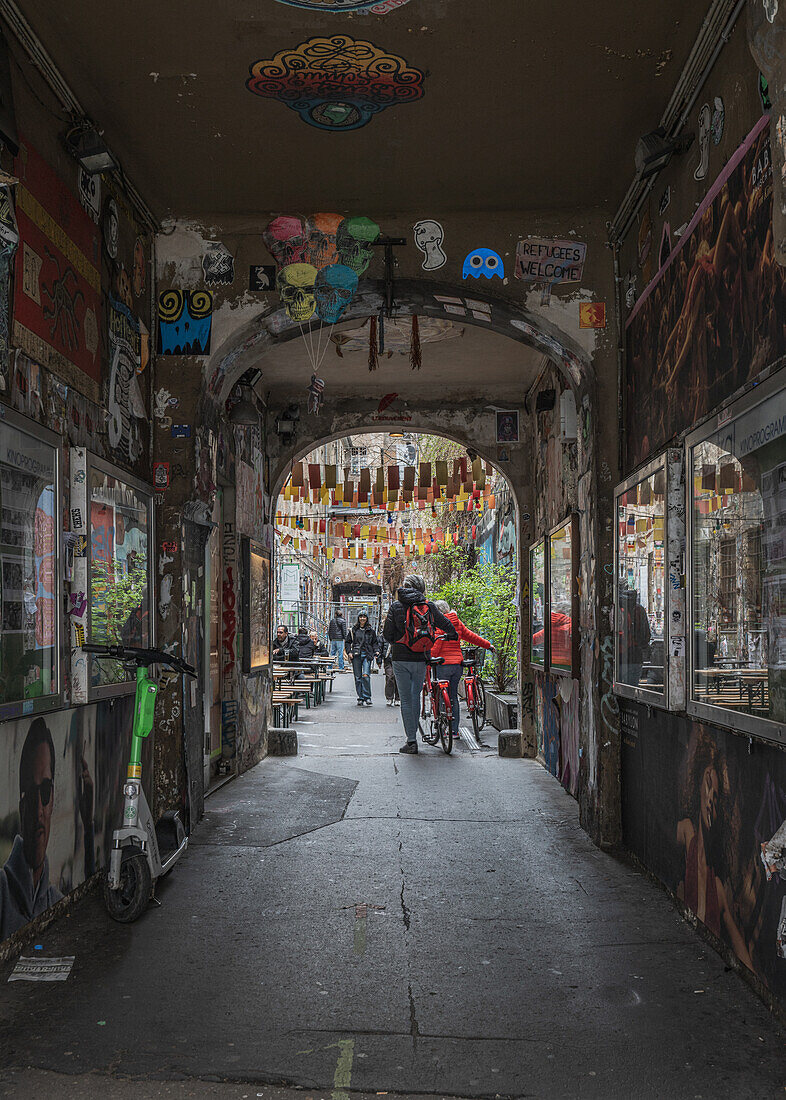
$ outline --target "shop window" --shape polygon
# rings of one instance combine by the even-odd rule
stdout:
[[[571,675],[578,675],[578,588],[577,581],[579,565],[578,544],[578,525],[575,517],[571,517],[553,529],[549,536],[548,547],[548,589],[549,599],[548,620],[549,624],[548,651],[549,656],[548,667],[550,672]]]
[[[152,564],[152,495],[148,488],[118,469],[90,456],[88,464],[89,551],[88,556],[88,640],[95,644],[149,647],[153,645]],[[134,673],[119,662],[91,657],[89,684],[92,697],[128,690],[133,685]]]
[[[3,621],[0,633],[0,716],[4,718],[50,708],[61,702],[59,647],[60,643],[61,576],[59,534],[61,523],[60,454],[58,437],[3,407],[0,422],[0,607]]]
[[[542,539],[530,547],[530,588],[531,626],[530,663],[537,668],[545,669],[547,662],[546,642],[547,644],[547,633],[545,629],[547,604],[546,553],[546,541]]]
[[[615,693],[662,704],[667,702],[668,600],[666,510],[666,459],[664,455],[617,488],[615,495],[616,514],[615,641]]]
[[[777,377],[761,385],[686,441],[690,512],[689,533],[690,679],[689,711],[740,730],[776,740],[786,740],[786,390]]]

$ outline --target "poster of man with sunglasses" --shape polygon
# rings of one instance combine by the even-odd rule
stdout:
[[[47,855],[55,797],[55,773],[56,755],[51,731],[43,717],[33,719],[24,741],[19,762],[19,833],[15,837],[11,851],[0,873],[0,940],[6,938],[61,899],[63,895],[56,885],[50,881],[49,862]],[[85,826],[86,850],[88,836],[92,847],[93,782],[83,756],[79,798],[79,812]],[[94,870],[94,855],[86,853],[86,862],[93,865],[85,868],[87,874]]]

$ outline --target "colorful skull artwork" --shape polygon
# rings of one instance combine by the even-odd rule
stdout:
[[[468,254],[464,262],[463,271],[464,280],[470,276],[476,279],[484,277],[490,280],[497,277],[504,281],[504,264],[499,254],[489,248],[479,248]]]
[[[340,263],[352,269],[359,276],[365,273],[373,255],[372,244],[380,237],[380,227],[365,216],[345,218],[338,227],[337,234],[338,255]]]
[[[309,264],[295,263],[286,266],[279,271],[277,278],[277,289],[286,313],[292,321],[299,323],[307,321],[313,316],[316,309],[315,284],[318,273],[316,268]]]
[[[306,242],[304,226],[301,217],[286,215],[280,215],[269,223],[263,233],[263,239],[274,260],[279,271],[288,265],[303,262]]]
[[[320,213],[308,218],[306,222],[306,245],[304,261],[311,264],[319,270],[337,262],[338,257],[336,239],[337,231],[342,219],[340,215]]]
[[[350,304],[358,286],[358,275],[346,265],[335,264],[325,268],[318,273],[315,288],[317,316],[324,322],[335,324],[346,310]]]

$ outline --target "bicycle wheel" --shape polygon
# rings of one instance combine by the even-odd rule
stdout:
[[[419,728],[423,741],[427,744],[432,745],[436,745],[439,739],[439,731],[431,713],[431,698],[426,693],[424,688],[423,704],[421,710],[421,717],[419,723]]]
[[[472,719],[473,727],[477,737],[486,725],[486,698],[485,689],[482,681],[479,677],[475,679],[474,692],[474,706],[472,710]]]
[[[444,752],[449,755],[452,751],[453,743],[452,720],[448,715],[445,705],[444,699],[440,697],[438,717],[435,724],[438,731],[438,735]]]

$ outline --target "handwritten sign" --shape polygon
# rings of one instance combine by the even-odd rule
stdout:
[[[575,241],[528,238],[518,242],[516,254],[515,276],[525,282],[539,282],[551,284],[581,281],[586,256],[587,244]]]

